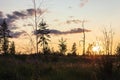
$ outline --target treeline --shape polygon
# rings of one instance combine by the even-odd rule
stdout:
[[[36,46],[33,44],[33,40],[31,40],[31,42],[33,45],[30,46],[33,47],[34,47],[34,51],[36,51],[35,54],[43,53],[44,54],[52,54],[52,53],[54,54],[55,53],[63,55],[75,55],[79,54],[77,52],[77,44],[74,42],[71,49],[68,53],[66,53],[67,51],[67,40],[63,38],[60,39],[58,44],[59,50],[60,51],[55,51],[53,46],[52,49],[49,45],[50,40],[51,42],[50,37],[51,39],[50,33],[51,33],[49,29],[48,28],[47,30],[48,26],[44,20],[42,18],[42,20],[39,24],[37,30],[34,31],[34,36],[35,34],[37,41],[36,39],[37,43],[36,41]],[[16,53],[15,49],[15,45],[14,41],[11,41],[8,39],[13,37],[11,33],[13,32],[9,30],[9,26],[7,25],[7,21],[4,19],[0,25],[0,53],[5,54],[19,54],[21,53]],[[105,50],[106,51],[102,52],[100,50],[98,55],[119,55],[120,51],[119,48],[120,50],[120,45],[119,43],[116,49],[115,53],[112,53],[113,37],[113,33],[111,29],[108,33],[106,30],[106,28],[103,32],[104,37],[105,41],[102,43],[104,43],[103,48],[104,46]],[[85,53],[82,54],[89,55],[95,55],[92,49],[93,49],[93,45],[95,44],[89,44]],[[38,46],[42,47],[42,50],[39,50]],[[102,53],[104,54],[101,54]]]
[[[49,41],[50,41],[50,37],[49,33],[50,33],[49,29],[46,28],[48,27],[46,23],[42,20],[40,24],[39,25],[39,29],[36,31],[35,31],[34,35],[37,35],[38,41],[37,39],[38,43],[37,41],[37,47],[39,44],[42,48],[42,52],[38,52],[37,54],[39,53],[48,54],[55,53],[59,53],[65,55],[66,51],[67,51],[67,47],[66,40],[65,41],[62,37],[59,41],[59,45],[58,43],[59,47],[59,51],[55,52],[54,52],[53,48],[52,51],[48,45]],[[9,41],[9,38],[12,38],[11,32],[8,27],[6,20],[4,19],[1,25],[0,26],[0,51],[1,53],[6,55],[7,54],[16,54],[15,49],[15,45],[14,41]],[[73,43],[72,49],[71,50],[71,54],[76,55],[77,48],[76,47],[76,43]]]

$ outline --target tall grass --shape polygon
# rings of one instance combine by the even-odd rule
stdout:
[[[112,71],[111,73],[111,77],[109,80],[119,80],[120,76],[120,71],[113,62],[107,63],[106,60],[106,59],[99,60],[98,58],[94,60],[93,59],[92,57],[72,56],[58,56],[48,55],[47,57],[44,55],[22,55],[6,56],[0,55],[0,80],[107,80],[109,79],[107,78],[103,78],[107,76],[109,77],[110,75],[106,74],[109,72],[109,67]],[[112,63],[112,67],[109,66],[111,66],[110,64]],[[99,62],[101,63],[98,63]]]

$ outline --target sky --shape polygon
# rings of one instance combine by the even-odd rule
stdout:
[[[83,36],[82,35],[81,31],[82,25],[81,21],[85,20],[85,21],[84,25],[86,30],[90,30],[87,32],[86,33],[86,44],[92,43],[97,41],[98,39],[101,40],[102,40],[103,34],[102,36],[102,31],[105,27],[108,31],[110,29],[110,25],[114,33],[114,47],[118,45],[117,44],[120,40],[119,36],[120,34],[119,30],[120,28],[120,5],[120,0],[36,0],[37,7],[43,9],[40,11],[39,9],[37,15],[41,17],[39,19],[40,21],[42,17],[43,18],[49,26],[49,29],[52,29],[57,30],[63,32],[69,32],[68,34],[62,34],[56,35],[56,33],[53,35],[51,35],[51,40],[50,45],[53,47],[58,47],[58,40],[62,37],[66,39],[67,39],[68,49],[69,50],[71,49],[72,43],[76,42],[78,47],[78,52],[81,53],[82,46],[79,43]],[[32,28],[34,17],[33,19],[33,14],[32,10],[33,6],[33,0],[0,0],[0,20],[4,17],[8,19],[8,24],[11,26],[10,29],[15,32],[12,34],[16,37],[13,39],[16,43],[17,47],[17,51],[22,51],[20,50],[25,49],[26,52],[29,51],[29,38],[28,34],[32,35],[31,32],[33,32],[33,26]],[[79,29],[77,34],[76,31],[73,31],[73,33],[70,32],[71,31],[75,29]],[[24,48],[23,45],[26,45]],[[26,34],[26,32],[29,33],[27,34]],[[24,43],[23,41],[24,39]]]

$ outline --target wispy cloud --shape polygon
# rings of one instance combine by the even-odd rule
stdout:
[[[54,19],[53,21],[55,22],[59,22],[59,19]]]
[[[6,15],[7,17],[8,22],[12,23],[13,22],[16,20],[21,19],[25,19],[31,17],[29,16],[34,16],[35,12],[35,10],[31,8],[32,9],[27,9],[23,11],[15,11],[11,13],[13,14],[8,14]],[[41,15],[47,11],[48,10],[37,9],[36,13],[39,15]]]
[[[0,26],[3,21],[4,15],[2,11],[0,11]]]
[[[87,2],[88,4],[88,0],[81,0],[80,5],[81,8],[85,6],[86,4]]]
[[[4,17],[2,10],[1,12],[0,10],[0,18]]]
[[[18,31],[14,32],[12,32],[9,34],[13,37],[11,38],[18,38],[22,35],[26,35],[27,33],[24,31]]]
[[[19,11],[14,11],[12,15],[18,17],[18,20],[20,18],[24,19],[27,15],[22,11],[21,12]]]
[[[21,11],[14,11],[10,14],[3,15],[5,14],[1,11],[0,12],[0,25],[5,17],[6,20],[8,25],[12,27],[16,27],[14,23],[16,20],[22,19],[26,19],[30,17],[34,16],[35,12],[35,10],[31,8],[32,9],[28,9]],[[46,11],[47,13],[47,9],[37,9],[36,11],[37,15],[41,15],[45,13]],[[10,28],[13,29],[15,28]]]
[[[27,9],[25,12],[27,16],[33,16],[35,12],[35,10],[33,9]],[[40,15],[41,15],[46,12],[47,12],[47,9],[37,9],[36,13]]]
[[[81,23],[81,20],[77,19],[73,19],[71,20],[67,20],[66,23],[68,24],[75,23],[76,24]]]
[[[72,29],[68,31],[62,31],[56,30],[54,29],[50,30],[50,34],[60,35],[65,34],[71,34],[82,33],[83,32],[83,29],[81,28],[74,28],[76,29]],[[91,30],[85,29],[84,30],[86,32],[91,32]]]
[[[66,31],[62,31],[54,29],[50,29],[49,32],[50,30],[50,34],[59,35],[64,35],[71,34],[82,33],[83,32],[83,29],[81,28],[76,28]],[[27,36],[29,35],[24,31],[18,31],[16,32],[11,32],[10,35],[14,38],[18,38],[22,35]],[[85,29],[84,30],[86,32],[91,32],[91,30]],[[36,33],[37,32],[33,32],[35,36]]]
[[[69,16],[69,18],[74,18],[74,16]]]
[[[23,25],[24,27],[29,26],[35,26],[31,23],[27,23],[29,24],[25,24]]]
[[[74,7],[70,6],[67,8],[71,9]]]
[[[21,11],[14,11],[10,14],[4,14],[4,12],[0,11],[0,24],[2,24],[3,20],[6,19],[6,21],[9,26],[8,26],[10,30],[11,30],[15,30],[19,28],[17,26],[14,22],[17,20],[22,19],[26,19],[30,17],[34,16],[35,10],[31,8],[32,9],[28,9]],[[23,31],[17,31],[13,32],[11,31],[10,34],[13,38],[17,38],[21,36],[21,35],[25,35],[26,33]],[[48,9],[45,10],[41,9],[37,9],[36,13],[38,14],[36,15],[41,15],[45,13],[47,10]],[[33,24],[26,24],[30,26]]]
[[[82,20],[78,19],[71,19],[75,16],[71,16],[70,19],[66,20],[62,22],[59,22],[58,25],[67,25],[74,24],[78,24],[82,22]]]

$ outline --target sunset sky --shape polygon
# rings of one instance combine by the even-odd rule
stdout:
[[[91,30],[87,32],[86,33],[86,45],[87,47],[89,43],[92,43],[98,41],[102,41],[102,36],[103,38],[102,31],[105,28],[109,30],[110,30],[110,25],[114,33],[114,48],[115,48],[120,40],[120,30],[119,32],[120,26],[120,0],[36,0],[37,7],[41,8],[43,10],[41,11],[38,10],[38,11],[37,15],[41,15],[42,16],[38,19],[41,20],[41,18],[43,18],[49,26],[48,28],[60,31],[68,32],[72,29],[75,29],[82,28],[81,23],[82,19],[86,21],[84,25],[86,30]],[[7,18],[10,29],[15,32],[14,33],[15,38],[13,39],[16,43],[17,51],[23,51],[23,49],[30,51],[28,49],[30,45],[29,43],[30,41],[28,36],[24,31],[31,35],[30,33],[33,32],[33,26],[32,28],[34,18],[32,17],[34,16],[31,9],[33,8],[33,4],[32,0],[0,0],[0,22],[3,18]],[[65,34],[57,34],[59,35],[53,34],[51,35],[51,39],[50,46],[54,47],[56,49],[57,46],[58,48],[58,40],[62,37],[66,39],[67,39],[68,49],[68,51],[70,51],[72,44],[72,43],[77,42],[78,52],[81,53],[82,45],[81,42],[79,45],[79,41],[82,40],[83,37],[81,31],[78,33],[74,33],[76,32]]]

